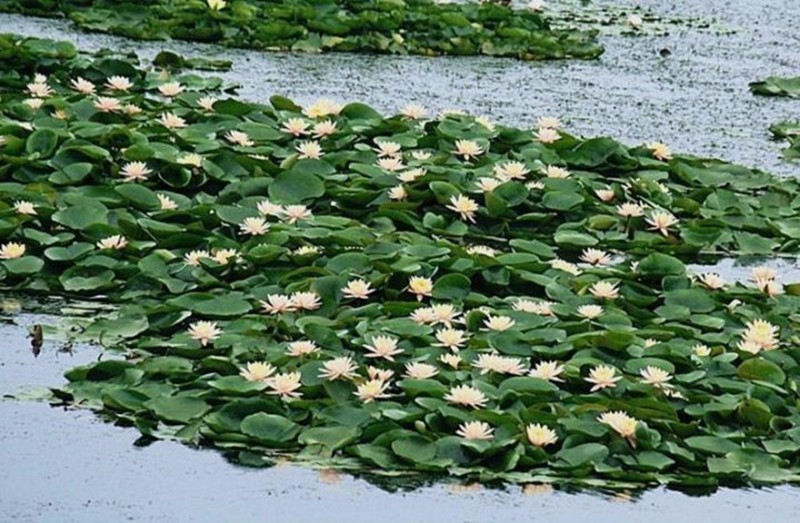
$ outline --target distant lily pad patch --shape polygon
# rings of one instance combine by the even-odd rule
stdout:
[[[514,128],[458,112],[432,115],[416,104],[387,116],[361,103],[320,101],[304,108],[279,95],[262,104],[236,99],[218,79],[161,70],[126,57],[82,55],[69,44],[3,35],[0,42],[0,279],[4,288],[36,296],[58,295],[116,305],[113,311],[101,309],[75,338],[105,345],[101,361],[70,370],[56,395],[64,404],[95,409],[150,436],[214,447],[246,465],[267,465],[279,456],[319,466],[382,474],[433,474],[518,482],[566,482],[596,486],[667,485],[701,487],[800,481],[800,415],[798,408],[800,289],[764,267],[755,268],[748,282],[728,282],[715,273],[692,274],[685,265],[701,254],[798,254],[800,237],[799,182],[719,161],[676,155],[658,141],[631,148],[610,138],[580,138],[566,131],[559,120],[544,114],[535,129]]]

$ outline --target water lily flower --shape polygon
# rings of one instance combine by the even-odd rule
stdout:
[[[677,224],[678,220],[670,213],[662,211],[656,211],[648,218],[646,218],[646,222],[652,226],[647,229],[652,230],[656,230],[665,236],[669,235],[668,228]]]
[[[441,324],[447,327],[449,327],[455,322],[459,321],[460,313],[457,312],[452,304],[441,304],[432,305],[431,308],[435,320],[433,324]]]
[[[644,340],[644,348],[649,348],[654,346],[660,343],[659,341],[653,338],[648,338]]]
[[[238,251],[235,249],[220,249],[213,253],[212,259],[216,262],[221,265],[226,265],[232,260],[238,258]]]
[[[406,369],[405,376],[412,379],[430,379],[437,375],[439,371],[435,366],[429,364],[417,362],[410,363],[406,363],[405,368]]]
[[[260,304],[265,312],[273,315],[288,312],[292,312],[296,310],[297,306],[294,300],[289,296],[282,294],[267,294],[267,300],[261,300]]]
[[[721,289],[726,285],[726,281],[717,273],[705,273],[698,276],[699,281],[707,288],[713,290]]]
[[[388,336],[376,336],[371,339],[371,344],[364,345],[368,352],[366,355],[367,358],[383,358],[394,362],[394,356],[403,352],[402,349],[398,348],[398,340]]]
[[[46,83],[42,82],[33,82],[26,85],[28,93],[32,96],[38,98],[45,98],[53,95],[53,90]]]
[[[534,135],[535,139],[542,143],[547,144],[553,143],[559,140],[561,136],[557,130],[550,128],[540,128]]]
[[[436,322],[436,317],[433,311],[433,307],[425,307],[417,309],[410,314],[410,319],[415,322],[421,324],[432,324]]]
[[[777,274],[774,269],[766,266],[760,266],[752,268],[750,276],[750,280],[754,282],[761,280],[773,280],[777,278]]]
[[[556,166],[552,165],[548,165],[542,169],[542,174],[549,178],[560,179],[565,179],[569,177],[571,173],[566,169]]]
[[[376,151],[379,157],[393,157],[398,155],[401,151],[401,146],[399,143],[391,141],[381,141],[375,140],[376,147]]]
[[[784,293],[783,286],[778,282],[772,279],[759,279],[754,282],[755,286],[760,290],[769,296],[773,297]]]
[[[628,218],[637,217],[643,216],[645,208],[643,205],[635,203],[627,202],[616,207],[616,211],[619,216],[628,217]]]
[[[692,349],[693,355],[700,357],[707,357],[711,355],[711,349],[707,346],[703,344],[696,344]]]
[[[319,347],[312,341],[308,341],[304,340],[302,341],[296,341],[289,344],[287,349],[286,354],[293,357],[300,357],[319,352]]]
[[[738,348],[746,352],[757,353],[761,351],[767,351],[776,349],[779,344],[779,328],[765,320],[758,319],[746,323],[746,330],[741,334],[742,340],[738,343]]]
[[[342,109],[341,105],[329,99],[322,99],[315,102],[307,108],[303,110],[303,114],[311,118],[319,118],[334,115],[338,115]]]
[[[493,132],[496,130],[496,124],[489,119],[488,117],[484,116],[475,116],[475,122],[479,124],[488,130],[488,131]]]
[[[415,160],[420,161],[424,161],[430,159],[432,156],[431,152],[418,150],[416,151],[412,151],[411,155]]]
[[[321,158],[324,154],[322,149],[320,145],[317,141],[306,141],[297,145],[296,148],[299,154],[298,157],[304,159],[317,159]]]
[[[599,189],[595,190],[595,193],[600,200],[604,202],[608,202],[612,201],[615,197],[615,191],[609,188],[604,189]]]
[[[378,379],[373,379],[361,384],[357,386],[357,389],[354,394],[365,403],[369,403],[378,399],[383,399],[390,396],[385,392],[388,390],[390,384]]]
[[[611,412],[605,412],[598,417],[598,421],[609,426],[624,438],[634,438],[637,424],[637,420],[629,416],[624,411],[613,411]]]
[[[112,235],[101,240],[96,244],[97,248],[103,250],[109,249],[112,250],[122,250],[128,245],[128,241],[124,236],[120,235]]]
[[[187,122],[182,118],[178,116],[171,112],[164,112],[158,120],[163,126],[169,129],[174,129],[183,128],[187,126]]]
[[[214,104],[219,100],[216,98],[208,96],[204,96],[197,100],[197,105],[205,111],[210,112],[214,112]]]
[[[248,381],[255,382],[264,382],[276,372],[276,368],[267,362],[261,361],[263,362],[253,362],[247,363],[245,367],[240,368],[240,375]]]
[[[461,364],[462,360],[460,356],[452,353],[447,353],[449,354],[444,354],[439,356],[439,360],[440,362],[453,368],[453,369],[457,369],[460,364]]]
[[[526,370],[521,360],[513,357],[502,356],[496,353],[479,354],[478,359],[473,362],[473,366],[481,371],[482,375],[490,372],[494,372],[502,374],[507,374],[519,376],[525,374]]]
[[[215,11],[219,11],[225,8],[227,4],[227,0],[207,0],[207,4],[210,9]]]
[[[551,316],[555,314],[551,308],[554,303],[550,301],[535,301],[527,299],[523,299],[515,302],[512,306],[513,310],[518,311],[531,313],[546,316]]]
[[[486,318],[483,323],[486,329],[493,331],[503,331],[507,330],[511,328],[515,325],[515,321],[508,316],[500,315],[495,316],[490,314]]]
[[[265,216],[281,217],[285,212],[284,207],[280,205],[272,203],[268,200],[263,200],[257,204],[257,208],[260,213]]]
[[[125,104],[122,108],[122,110],[126,115],[133,116],[138,114],[142,112],[142,110],[138,105],[129,103],[130,104]]]
[[[348,282],[346,286],[341,289],[344,297],[354,299],[368,299],[368,295],[376,291],[370,287],[370,284],[362,279],[356,279]]]
[[[74,78],[70,82],[71,87],[76,91],[83,94],[89,95],[94,94],[96,87],[93,83],[81,77]]]
[[[399,157],[386,157],[384,158],[379,158],[376,163],[377,166],[382,169],[391,172],[397,172],[402,170],[406,168],[406,166]]]
[[[14,201],[13,207],[18,214],[29,215],[37,215],[37,212],[35,208],[34,204],[28,201]]]
[[[472,408],[480,408],[486,405],[488,398],[479,390],[473,387],[466,385],[461,385],[451,388],[449,391],[444,397],[445,400],[454,404],[466,406]]]
[[[357,366],[350,356],[338,357],[328,361],[324,362],[320,373],[319,377],[330,381],[334,381],[340,379],[353,379],[356,375],[355,373]]]
[[[19,243],[10,242],[5,244],[0,247],[0,260],[8,260],[20,258],[25,254],[26,250],[26,245]]]
[[[95,108],[102,112],[116,112],[122,110],[122,104],[118,99],[109,97],[103,97],[101,96],[96,99],[94,103]]]
[[[410,169],[401,173],[396,174],[397,179],[402,182],[411,183],[415,181],[419,178],[424,176],[427,172],[423,169],[419,168],[413,168],[415,169]]]
[[[394,376],[394,371],[390,369],[383,369],[373,366],[368,366],[367,371],[368,379],[377,379],[385,382],[390,380]]]
[[[560,270],[576,276],[581,274],[581,270],[578,266],[574,264],[558,258],[554,259],[549,262],[550,266],[554,269]]]
[[[312,130],[313,136],[316,138],[321,138],[326,137],[332,135],[337,132],[337,124],[330,120],[326,120],[315,124]]]
[[[414,104],[409,104],[404,107],[399,113],[409,119],[421,119],[425,117],[427,113],[427,109],[422,106]]]
[[[206,346],[210,342],[217,340],[222,333],[222,331],[215,322],[203,321],[199,321],[190,325],[188,332],[190,338],[200,342],[201,346]]]
[[[455,150],[454,154],[458,156],[462,156],[464,160],[469,160],[478,156],[485,152],[483,148],[475,141],[463,139],[461,140],[456,140],[455,145]]]
[[[556,130],[561,128],[563,124],[558,118],[554,117],[549,117],[545,116],[538,119],[537,124],[538,129],[554,129]]]
[[[433,282],[430,278],[418,276],[412,276],[409,280],[408,288],[409,292],[416,295],[419,302],[425,297],[430,297],[433,290]]]
[[[484,177],[479,177],[476,183],[479,192],[484,193],[492,192],[504,182],[496,178]]]
[[[225,136],[225,139],[232,143],[232,144],[244,147],[250,147],[254,145],[253,141],[246,133],[234,130],[230,130]]]
[[[657,388],[667,388],[671,386],[668,382],[673,378],[670,373],[656,366],[647,366],[646,368],[641,369],[639,373],[642,379],[642,382],[652,385]]]
[[[407,192],[403,185],[398,185],[391,188],[388,193],[388,197],[392,200],[399,201],[405,200],[408,196]]]
[[[23,103],[31,108],[36,110],[37,109],[41,108],[43,105],[43,100],[39,98],[29,98],[25,100],[24,99]]]
[[[472,199],[460,193],[458,196],[451,196],[449,205],[445,207],[458,213],[462,220],[466,220],[475,224],[475,214],[479,208],[478,203]]]
[[[457,435],[467,440],[488,440],[492,439],[493,430],[489,424],[481,421],[471,421],[462,423],[458,428],[456,432]]]
[[[615,368],[608,365],[600,365],[590,369],[589,377],[584,380],[593,384],[593,385],[589,392],[593,392],[607,388],[611,388],[615,387],[617,382],[621,380],[623,376],[617,376]]]
[[[291,301],[297,310],[317,310],[321,305],[320,297],[318,293],[311,291],[307,292],[295,292],[290,297]]]
[[[539,181],[533,181],[525,184],[525,187],[531,191],[536,190],[540,190],[544,189],[545,186],[544,186],[543,182]]]
[[[211,258],[211,254],[206,250],[195,250],[189,252],[185,254],[184,258],[184,262],[188,265],[193,266],[199,266],[201,259],[206,258]]]
[[[467,254],[475,256],[480,255],[492,258],[496,256],[497,252],[496,250],[484,245],[472,245],[467,248],[466,251]]]
[[[269,388],[272,389],[269,394],[279,395],[283,398],[297,398],[303,396],[298,390],[301,386],[301,374],[298,372],[290,372],[288,373],[280,373],[269,379],[266,382]]]
[[[596,298],[601,299],[613,300],[619,297],[619,290],[616,284],[613,284],[607,281],[598,281],[589,288],[589,292]]]
[[[468,343],[469,339],[465,332],[461,330],[450,328],[446,328],[436,332],[435,336],[439,343],[433,344],[433,346],[444,347],[451,349],[449,350],[457,351],[467,343]]]
[[[168,82],[158,86],[158,90],[160,94],[166,97],[173,97],[177,96],[183,92],[185,88],[178,82]]]
[[[290,224],[294,224],[298,221],[306,220],[312,217],[312,211],[304,205],[289,205],[284,208],[282,213],[284,221]]]
[[[128,182],[137,181],[143,181],[147,179],[149,175],[154,172],[150,169],[149,169],[146,163],[137,161],[138,162],[130,162],[125,164],[120,171],[120,173],[123,177],[124,181]]]
[[[582,253],[580,259],[585,262],[594,265],[609,265],[611,262],[611,257],[607,251],[591,248],[586,248]]]
[[[670,150],[668,146],[662,143],[658,142],[651,142],[646,144],[646,148],[650,150],[654,158],[663,161],[667,161],[671,159],[672,155]]]
[[[523,180],[530,171],[525,165],[524,163],[516,161],[510,161],[498,164],[493,167],[493,173],[498,179],[504,182],[512,180]]]
[[[306,245],[297,248],[291,253],[298,256],[304,256],[320,254],[321,250],[318,246]]]
[[[579,315],[583,317],[591,320],[596,318],[603,314],[604,311],[602,306],[596,305],[584,305],[579,307],[578,307],[577,311]]]
[[[564,371],[564,366],[555,361],[541,361],[528,373],[529,376],[538,378],[552,382],[563,382],[564,380],[559,377]]]
[[[163,194],[157,194],[160,204],[160,208],[162,211],[175,210],[178,208],[178,204],[172,199],[170,197]]]
[[[281,130],[296,137],[308,134],[308,128],[310,124],[302,118],[291,118],[284,123]]]
[[[133,83],[127,77],[114,75],[106,79],[105,87],[113,91],[118,91],[127,92],[133,87]]]
[[[184,165],[188,165],[193,167],[198,168],[202,167],[203,158],[200,154],[194,153],[188,153],[177,158],[177,163]]]
[[[271,226],[262,218],[258,217],[249,217],[244,219],[243,223],[240,226],[240,231],[244,234],[252,235],[254,236],[267,234]]]
[[[545,446],[555,444],[558,439],[555,431],[541,424],[529,424],[526,428],[526,435],[529,442],[533,445],[541,448]]]

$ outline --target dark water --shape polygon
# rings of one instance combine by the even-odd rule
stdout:
[[[718,157],[787,175],[800,174],[800,168],[779,159],[779,144],[768,140],[767,126],[777,120],[800,116],[800,101],[757,98],[747,92],[747,83],[767,75],[800,75],[800,2],[793,0],[673,0],[669,2],[619,0],[616,4],[642,5],[661,15],[713,16],[726,26],[738,29],[732,34],[677,29],[669,36],[631,38],[619,36],[604,37],[607,53],[595,62],[528,63],[488,58],[440,58],[267,54],[182,43],[141,43],[107,36],[76,33],[64,22],[0,15],[0,31],[71,40],[84,49],[113,48],[153,55],[164,47],[189,55],[209,55],[234,60],[234,69],[223,77],[243,85],[242,96],[262,100],[278,92],[306,103],[322,96],[344,101],[361,100],[388,112],[414,101],[432,109],[461,108],[510,124],[530,125],[541,115],[556,115],[568,122],[572,131],[588,135],[605,134],[635,143],[658,139],[671,144],[673,150]],[[790,487],[750,490],[721,490],[711,496],[695,497],[658,488],[640,496],[545,492],[515,486],[500,490],[439,484],[407,492],[388,493],[361,479],[289,466],[257,471],[228,464],[218,452],[191,449],[166,440],[144,447],[134,446],[139,432],[105,423],[89,412],[50,408],[46,403],[0,400],[0,522],[230,521],[343,522],[613,522],[795,522],[800,518],[800,489]],[[61,385],[63,370],[96,359],[98,349],[77,345],[72,354],[59,352],[59,343],[48,340],[37,359],[31,354],[26,328],[35,323],[58,323],[58,317],[13,312],[13,302],[0,294],[0,308],[7,311],[0,323],[0,395]],[[748,269],[726,260],[718,267],[729,280],[746,278]],[[773,261],[786,282],[800,280],[800,274],[792,261]],[[657,53],[667,47],[673,54],[664,60]]]

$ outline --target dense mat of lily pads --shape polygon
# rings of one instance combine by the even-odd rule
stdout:
[[[102,0],[0,0],[0,11],[46,16],[63,15],[85,30],[110,33],[137,39],[175,39],[205,42],[264,50],[288,50],[306,52],[368,52],[385,54],[446,55],[485,55],[513,57],[527,60],[573,58],[597,58],[603,50],[592,31],[552,28],[535,8],[514,9],[500,2],[439,3],[432,0],[328,0],[324,1],[292,0],[269,1],[251,0],[207,0],[125,2]]]
[[[424,472],[523,482],[571,481],[594,485],[656,484],[705,485],[800,481],[800,414],[798,408],[800,288],[782,284],[770,269],[755,269],[750,282],[727,282],[716,273],[691,274],[683,263],[701,251],[797,252],[800,224],[797,182],[721,162],[674,155],[657,141],[634,149],[607,138],[582,139],[566,133],[557,119],[544,115],[534,130],[516,129],[454,111],[431,117],[418,105],[387,117],[362,104],[321,101],[304,108],[277,96],[267,105],[236,100],[218,80],[153,70],[128,58],[80,55],[68,44],[1,36],[0,46],[0,242],[0,279],[8,290],[100,300],[118,305],[115,312],[87,323],[77,337],[107,346],[100,362],[71,370],[57,396],[70,405],[93,408],[137,427],[143,434],[217,447],[242,463],[262,466],[281,454],[316,465],[389,474]]]

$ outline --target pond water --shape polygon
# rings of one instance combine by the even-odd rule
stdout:
[[[102,35],[76,33],[66,22],[0,15],[0,31],[71,40],[84,49],[113,48],[152,56],[164,47],[185,54],[232,59],[234,69],[220,76],[243,85],[242,96],[263,100],[273,94],[283,94],[305,103],[324,96],[342,101],[359,100],[390,112],[413,100],[433,109],[463,108],[509,124],[531,125],[541,115],[558,115],[569,123],[571,131],[586,135],[609,135],[635,144],[657,138],[670,144],[674,150],[722,158],[786,175],[800,174],[798,166],[780,160],[779,143],[769,141],[767,127],[777,120],[800,116],[800,101],[759,98],[748,93],[748,82],[770,75],[800,74],[800,35],[796,30],[800,4],[794,0],[674,0],[667,5],[654,0],[634,2],[664,16],[712,16],[737,32],[730,34],[676,28],[670,36],[603,37],[607,51],[600,60],[589,62],[527,63],[491,58],[441,58],[268,54],[184,43],[138,42]],[[137,446],[138,431],[107,424],[89,412],[50,408],[46,402],[0,400],[0,513],[3,521],[257,521],[280,515],[285,521],[419,521],[464,522],[491,521],[606,522],[668,521],[787,522],[800,518],[800,489],[791,487],[745,490],[723,489],[710,496],[695,497],[661,488],[640,495],[550,492],[537,488],[490,489],[438,483],[408,491],[389,492],[361,479],[289,466],[257,470],[230,465],[218,452],[191,449],[169,441]],[[31,324],[58,322],[58,317],[16,310],[6,301],[0,329],[0,396],[62,384],[65,369],[97,359],[97,348],[76,345],[71,353],[60,351],[59,343],[47,340],[39,357],[33,357],[26,331]],[[730,280],[745,278],[748,270],[728,260],[717,266]],[[800,280],[800,274],[791,262],[774,261],[787,282]],[[671,56],[661,59],[658,50],[670,48]],[[605,4],[635,4],[625,0]]]

